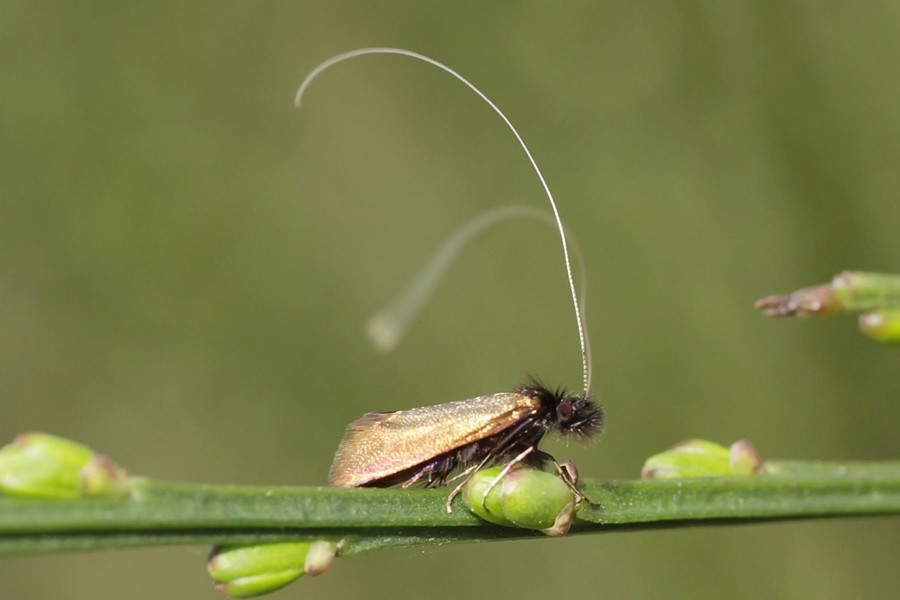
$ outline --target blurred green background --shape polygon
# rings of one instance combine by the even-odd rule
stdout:
[[[513,202],[543,207],[546,201],[523,155],[500,121],[464,87],[431,67],[400,57],[369,57],[340,65],[315,83],[301,112],[292,109],[292,93],[309,69],[332,54],[367,45],[401,46],[429,54],[465,74],[505,110],[529,143],[585,253],[589,279],[588,321],[594,344],[595,391],[607,410],[607,434],[592,447],[546,445],[592,478],[635,478],[645,457],[687,437],[754,441],[766,458],[883,459],[900,457],[897,352],[860,337],[851,318],[816,321],[768,321],[751,309],[757,297],[824,281],[845,268],[900,272],[900,36],[900,4],[889,2],[850,4],[809,0],[777,3],[656,2],[398,3],[392,2],[2,3],[0,51],[0,438],[38,429],[84,441],[138,473],[163,479],[248,484],[322,484],[344,426],[365,411],[409,408],[509,389],[531,372],[554,384],[580,385],[580,361],[557,240],[551,229],[530,221],[502,225],[466,250],[409,336],[392,355],[381,356],[366,346],[361,323],[395,294],[444,238],[479,211]],[[603,535],[398,552],[339,561],[327,575],[294,584],[280,598],[488,597],[887,598],[900,587],[898,520],[859,520]],[[204,570],[205,548],[2,559],[2,598],[216,598]]]

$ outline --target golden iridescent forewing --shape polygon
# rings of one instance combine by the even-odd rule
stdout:
[[[329,475],[331,485],[343,487],[355,487],[396,474],[447,452],[498,433],[541,406],[537,399],[517,393],[500,393],[455,402],[389,413],[367,413],[349,425],[336,453]]]

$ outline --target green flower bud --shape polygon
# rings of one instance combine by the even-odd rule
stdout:
[[[337,552],[337,546],[334,542],[320,540],[311,542],[282,542],[262,544],[218,546],[213,548],[208,559],[208,572],[216,584],[216,589],[233,598],[247,598],[262,595],[282,588],[306,573],[312,576],[321,574],[329,567]]]
[[[900,310],[879,310],[861,314],[858,322],[861,332],[867,336],[877,341],[884,343],[900,343]]]
[[[336,557],[338,545],[333,542],[325,540],[317,540],[311,544],[304,563],[304,571],[310,576],[317,576],[328,570]]]
[[[566,534],[574,518],[576,502],[572,491],[561,478],[554,474],[528,467],[520,466],[513,469],[501,480],[491,487],[502,470],[502,467],[494,467],[477,472],[467,483],[462,492],[464,502],[474,514],[494,524],[540,530],[547,535],[558,536]],[[484,493],[490,488],[486,498]]]
[[[730,446],[729,451],[729,460],[734,475],[752,475],[761,471],[763,464],[760,456],[753,444],[746,440],[739,440]]]
[[[28,433],[16,437],[13,443],[0,449],[0,490],[10,495],[39,498],[69,499],[92,496],[117,497],[127,495],[129,491],[129,480],[126,473],[107,457],[98,454],[84,445],[55,436],[39,433]]]
[[[477,472],[469,478],[462,490],[462,497],[469,510],[482,519],[498,525],[511,527],[515,525],[503,515],[501,504],[501,481],[491,488],[503,467],[492,467]]]
[[[693,439],[678,444],[671,449],[648,458],[642,469],[642,477],[646,479],[656,478],[661,479],[699,477],[722,477],[738,475],[750,475],[758,472],[762,464],[760,457],[751,443],[745,440],[738,441],[729,448],[706,440]]]

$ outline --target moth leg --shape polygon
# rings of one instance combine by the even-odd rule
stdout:
[[[401,489],[405,489],[408,488],[417,482],[421,478],[427,474],[430,482],[431,473],[432,473],[434,469],[434,465],[435,464],[431,463],[426,465],[417,471],[408,479],[401,484]]]
[[[476,470],[483,466],[483,462],[475,465],[471,466],[457,474],[447,480],[447,483],[451,483],[461,478],[465,477],[467,482],[469,474],[470,475]]]
[[[464,478],[452,491],[446,500],[445,507],[448,513],[452,513],[452,509],[451,505],[453,500],[461,491],[467,482],[471,479],[475,472],[484,467],[492,457],[489,455],[480,462],[466,469],[451,479],[452,481],[462,477]]]
[[[514,467],[521,462],[530,454],[536,450],[535,446],[530,446],[515,457],[506,465],[503,468],[486,489],[482,495],[481,505],[487,511],[486,500],[489,494],[496,486],[510,471]]]
[[[577,467],[569,460],[562,461],[562,463],[558,462],[552,455],[541,452],[541,458],[548,462],[552,463],[559,477],[567,486],[574,495],[576,500],[576,505],[586,501],[590,505],[596,507],[602,506],[599,504],[589,499],[582,491],[577,488],[577,484],[579,480],[579,473]]]

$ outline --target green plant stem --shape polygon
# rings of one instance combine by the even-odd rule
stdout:
[[[837,274],[830,283],[801,289],[788,294],[771,296],[756,301],[756,307],[761,310],[768,316],[780,317],[795,316],[820,316],[833,314],[894,309],[900,308],[900,275],[863,272],[848,272]]]
[[[136,481],[134,499],[36,500],[0,498],[0,553],[13,554],[184,544],[251,543],[268,541],[310,539],[345,540],[342,555],[356,554],[385,548],[540,536],[532,531],[487,525],[458,504],[450,515],[444,508],[447,490],[345,489],[319,487],[284,487],[278,488],[176,484],[144,479]],[[601,506],[583,506],[573,533],[619,530],[623,528],[652,528],[866,515],[900,515],[900,461],[842,464],[799,462],[767,462],[765,474],[728,478],[584,482],[584,492]]]

